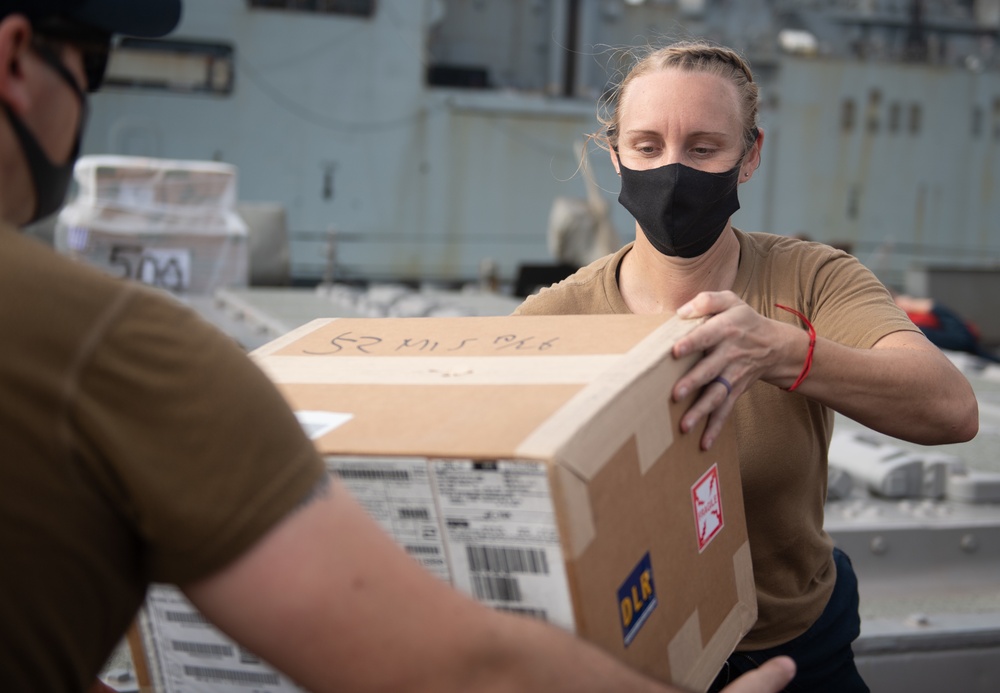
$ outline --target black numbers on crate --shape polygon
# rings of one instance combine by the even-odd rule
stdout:
[[[142,246],[114,245],[111,250],[109,261],[111,266],[120,270],[118,276],[127,279],[134,280],[177,293],[187,288],[183,269],[177,257],[166,257],[147,253]]]

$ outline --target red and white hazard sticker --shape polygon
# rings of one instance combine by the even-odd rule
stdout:
[[[724,525],[722,501],[717,463],[713,465],[691,488],[693,505],[698,540],[699,552],[703,551],[711,541],[722,529]]]

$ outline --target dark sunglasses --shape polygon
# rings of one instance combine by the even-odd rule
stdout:
[[[58,18],[51,18],[37,22],[34,26],[35,37],[38,42],[47,44],[68,45],[78,50],[81,56],[87,84],[87,91],[92,92],[96,91],[103,81],[111,49],[111,35],[106,32]]]

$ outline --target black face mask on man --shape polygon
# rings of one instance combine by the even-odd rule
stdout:
[[[87,98],[72,75],[54,52],[43,46],[37,46],[36,52],[70,87],[79,100],[81,111],[74,143],[66,162],[59,164],[52,163],[35,137],[23,122],[6,103],[0,102],[3,109],[21,146],[35,191],[36,205],[28,224],[32,223],[53,213],[62,205],[71,181],[74,168],[79,152],[87,110]]]
[[[664,255],[692,258],[705,253],[721,235],[729,219],[740,207],[737,192],[739,165],[724,173],[709,173],[676,163],[649,170],[633,170],[626,167],[619,161],[621,180],[620,203],[636,220],[651,244]]]

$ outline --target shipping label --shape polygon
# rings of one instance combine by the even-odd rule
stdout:
[[[154,688],[165,693],[303,693],[303,689],[212,626],[175,586],[153,585],[148,591],[143,614],[143,623],[150,636],[144,642],[152,676],[158,680]]]
[[[431,460],[430,469],[443,524],[444,537],[452,570],[452,583],[456,588],[497,609],[535,617],[575,633],[575,623],[546,466],[542,463],[506,461]]]
[[[390,457],[330,457],[326,460],[329,471],[338,477],[367,511],[404,550],[426,569],[446,582],[452,582],[433,494],[426,458]]]

